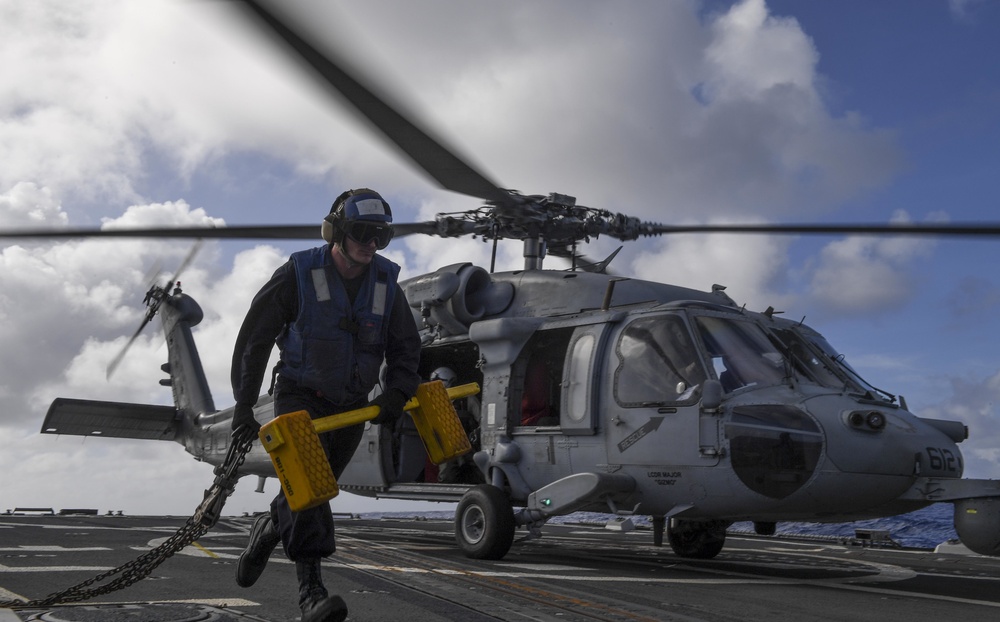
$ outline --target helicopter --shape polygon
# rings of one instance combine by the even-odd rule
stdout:
[[[402,283],[424,338],[420,371],[429,377],[441,367],[481,386],[475,432],[478,449],[471,458],[482,483],[433,481],[433,472],[406,433],[369,426],[356,457],[339,483],[344,490],[377,497],[458,502],[455,538],[469,556],[496,560],[508,552],[518,526],[537,533],[547,519],[581,509],[653,517],[655,541],[666,537],[679,556],[709,558],[721,552],[728,523],[750,519],[762,534],[786,520],[848,521],[904,513],[940,500],[955,503],[956,528],[967,546],[986,555],[1000,552],[996,482],[962,479],[963,461],[958,446],[967,434],[962,423],[917,418],[896,398],[866,383],[819,333],[803,323],[741,308],[719,288],[705,292],[607,274],[613,256],[596,262],[579,254],[577,244],[601,235],[625,241],[683,231],[902,233],[901,227],[841,226],[676,227],[580,206],[569,194],[525,195],[500,188],[418,128],[256,2],[244,2],[323,76],[444,188],[484,200],[484,208],[440,216],[432,222],[395,225],[396,235],[479,236],[490,240],[523,239],[525,269],[504,274],[462,262]],[[173,408],[57,399],[42,427],[47,432],[177,440],[199,460],[218,461],[228,445],[230,410],[215,410],[190,329],[201,319],[197,302],[170,283],[149,290],[147,321],[160,314],[169,351],[165,382],[174,390]],[[315,237],[315,226],[306,233],[283,227],[229,227],[216,230],[157,230],[144,233],[164,237]],[[996,235],[1000,228],[910,227],[908,233]],[[244,474],[273,475],[265,454],[256,449],[245,463]],[[543,270],[545,255],[568,257],[574,269],[568,272]],[[257,406],[258,420],[270,419],[270,404],[265,396]],[[539,419],[524,417],[531,404]],[[128,236],[143,232],[106,232]]]

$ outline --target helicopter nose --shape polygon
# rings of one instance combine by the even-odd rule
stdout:
[[[952,437],[944,430],[901,409],[875,408],[854,404],[852,408],[841,409],[838,415],[830,418],[829,425],[825,425],[827,433],[827,455],[841,472],[879,475],[960,477],[963,470],[961,453]]]
[[[962,459],[955,443],[945,431],[902,410],[865,405],[841,396],[826,396],[807,399],[803,404],[747,404],[734,406],[726,427],[732,468],[742,483],[749,489],[773,499],[785,499],[804,487],[821,467],[836,475],[835,480],[842,483],[846,475],[855,475],[852,495],[864,496],[858,486],[878,475],[876,487],[897,486],[905,490],[916,476],[961,477]],[[816,478],[814,487],[824,488],[821,478]]]

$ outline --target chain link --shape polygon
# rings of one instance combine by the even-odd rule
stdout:
[[[28,601],[0,601],[0,608],[24,609],[45,607],[57,604],[78,602],[123,589],[147,577],[151,572],[175,553],[202,537],[217,523],[226,500],[233,492],[238,479],[238,469],[243,463],[257,433],[247,427],[242,427],[233,432],[233,439],[224,462],[215,468],[216,477],[194,514],[179,530],[160,545],[129,562],[60,592],[53,593],[44,598]],[[96,585],[110,578],[107,583]]]

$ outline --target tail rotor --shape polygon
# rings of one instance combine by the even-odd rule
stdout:
[[[153,283],[148,290],[143,300],[143,304],[147,307],[145,316],[137,329],[125,345],[111,361],[106,370],[106,379],[110,379],[121,363],[130,348],[148,324],[152,321],[165,299],[171,295],[171,289],[179,283],[178,278],[191,264],[203,244],[203,240],[198,239],[188,253],[171,279],[163,286]]]

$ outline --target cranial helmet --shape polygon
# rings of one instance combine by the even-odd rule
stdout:
[[[447,367],[439,367],[432,372],[429,379],[430,381],[441,380],[446,388],[452,387],[457,379],[456,373],[451,369]]]
[[[329,243],[343,244],[345,236],[363,245],[375,240],[378,250],[384,249],[393,237],[391,208],[378,193],[368,188],[361,188],[347,191],[338,196],[332,205],[330,212],[324,219],[321,230],[323,239]]]

